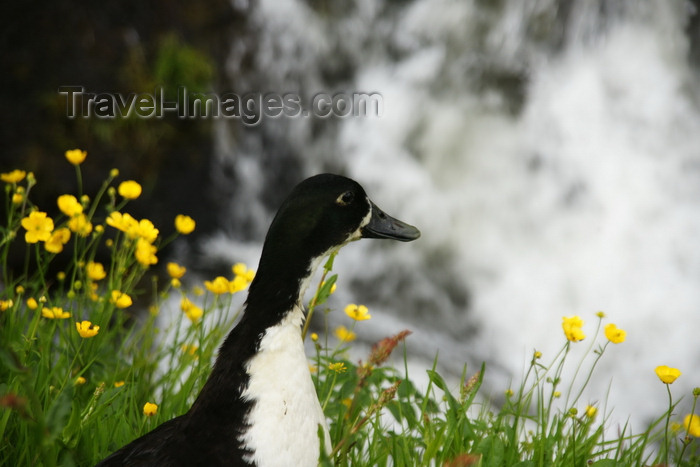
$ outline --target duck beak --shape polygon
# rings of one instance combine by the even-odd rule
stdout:
[[[405,223],[386,214],[371,201],[371,217],[369,223],[361,229],[362,238],[393,239],[405,242],[412,241],[420,237],[420,231],[415,227]]]

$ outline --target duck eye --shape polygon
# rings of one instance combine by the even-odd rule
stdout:
[[[343,206],[345,206],[351,203],[354,199],[354,193],[350,191],[347,191],[339,196],[336,201],[336,204]]]

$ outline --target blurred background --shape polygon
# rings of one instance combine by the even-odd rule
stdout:
[[[700,385],[700,35],[698,1],[640,0],[413,0],[337,2],[318,0],[101,1],[43,1],[2,2],[0,98],[0,172],[18,168],[34,171],[38,180],[34,199],[51,211],[57,195],[75,191],[74,170],[63,158],[65,149],[80,148],[89,151],[82,168],[87,192],[94,193],[112,167],[144,185],[144,196],[129,205],[133,215],[150,218],[167,236],[175,214],[189,214],[199,223],[195,234],[170,246],[159,261],[178,260],[205,277],[227,272],[235,260],[257,265],[262,239],[278,204],[298,181],[317,172],[332,171],[358,179],[373,200],[388,213],[419,227],[424,236],[411,245],[367,240],[347,247],[335,262],[340,284],[332,305],[338,311],[349,301],[368,304],[374,319],[357,327],[358,339],[367,343],[409,327],[408,350],[419,374],[438,352],[442,369],[458,377],[465,362],[472,372],[487,361],[486,389],[497,399],[512,382],[516,387],[536,348],[547,362],[563,344],[561,316],[580,314],[590,339],[574,346],[574,356],[589,347],[600,311],[628,333],[626,343],[609,347],[585,401],[614,408],[609,425],[624,424],[630,415],[636,428],[666,410],[666,391],[653,372],[657,365],[674,366],[684,373],[671,389],[688,404],[692,387]],[[254,127],[237,119],[119,118],[66,118],[66,99],[57,90],[65,85],[84,86],[88,92],[149,93],[160,86],[172,93],[182,85],[192,92],[296,93],[307,102],[318,93],[377,92],[383,96],[382,116],[319,118],[308,116],[265,118]],[[332,324],[344,321],[338,313],[329,315]]]

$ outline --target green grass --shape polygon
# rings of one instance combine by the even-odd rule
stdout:
[[[115,190],[117,171],[111,172],[99,192],[83,197],[79,167],[75,195],[81,207],[55,216],[52,227],[41,220],[34,222],[51,236],[64,227],[70,231],[70,240],[59,235],[34,242],[21,221],[42,208],[31,203],[33,176],[3,174],[6,218],[0,222],[0,288],[0,465],[88,466],[162,422],[186,411],[203,385],[218,346],[240,312],[233,295],[243,290],[251,277],[239,266],[229,277],[205,286],[152,275],[155,250],[172,240],[156,237],[149,223],[116,222],[111,212],[125,213],[128,201]],[[349,360],[350,342],[337,341],[330,329],[311,337],[316,352],[308,357],[319,397],[330,424],[332,444],[321,460],[321,465],[578,466],[700,465],[695,420],[689,425],[678,416],[671,384],[667,384],[669,409],[643,432],[633,433],[626,427],[613,439],[604,429],[611,416],[600,407],[589,407],[581,398],[600,360],[615,348],[601,331],[604,318],[600,315],[595,333],[582,342],[569,341],[563,332],[561,351],[548,360],[537,352],[517,384],[503,390],[506,402],[496,405],[480,387],[488,368],[464,368],[460,383],[449,385],[438,371],[438,360],[426,371],[428,387],[418,388],[408,370],[405,354],[411,345],[408,331],[380,341],[362,363]],[[327,301],[337,277],[331,274],[332,256],[309,308],[327,323]],[[94,337],[82,337],[75,325],[85,319],[100,328]],[[404,351],[403,365],[396,367],[386,364],[391,353]],[[60,320],[47,317],[54,306],[70,316]],[[87,267],[101,257],[104,278]],[[587,345],[583,358],[573,359],[571,347]],[[156,415],[144,415],[146,402],[158,404]],[[21,267],[10,270],[9,257],[24,258]],[[357,323],[347,318],[351,332],[372,323]],[[93,227],[80,234],[79,216]],[[567,381],[562,377],[570,367],[576,376]],[[53,253],[46,250],[60,245],[62,251]],[[171,310],[178,301],[184,312]],[[696,403],[700,390],[690,395]],[[172,315],[159,320],[159,313]],[[128,295],[134,304],[122,301]]]

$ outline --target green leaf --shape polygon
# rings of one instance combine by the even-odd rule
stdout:
[[[62,440],[65,445],[71,449],[75,448],[79,440],[79,436],[81,431],[81,413],[80,404],[78,398],[74,398],[71,405],[71,413],[68,422],[62,431]]]
[[[451,410],[459,410],[461,406],[451,393],[448,388],[446,383],[442,377],[436,371],[432,370],[426,370],[432,383],[444,392],[444,394],[449,404]]]
[[[331,289],[337,280],[337,274],[334,274],[324,281],[324,283],[318,291],[316,297],[315,306],[319,306],[326,302],[327,298],[331,295]]]
[[[485,467],[493,466],[495,467],[503,465],[505,447],[503,442],[497,435],[492,435],[485,438],[477,445],[476,452],[483,455],[482,461],[482,466]]]

